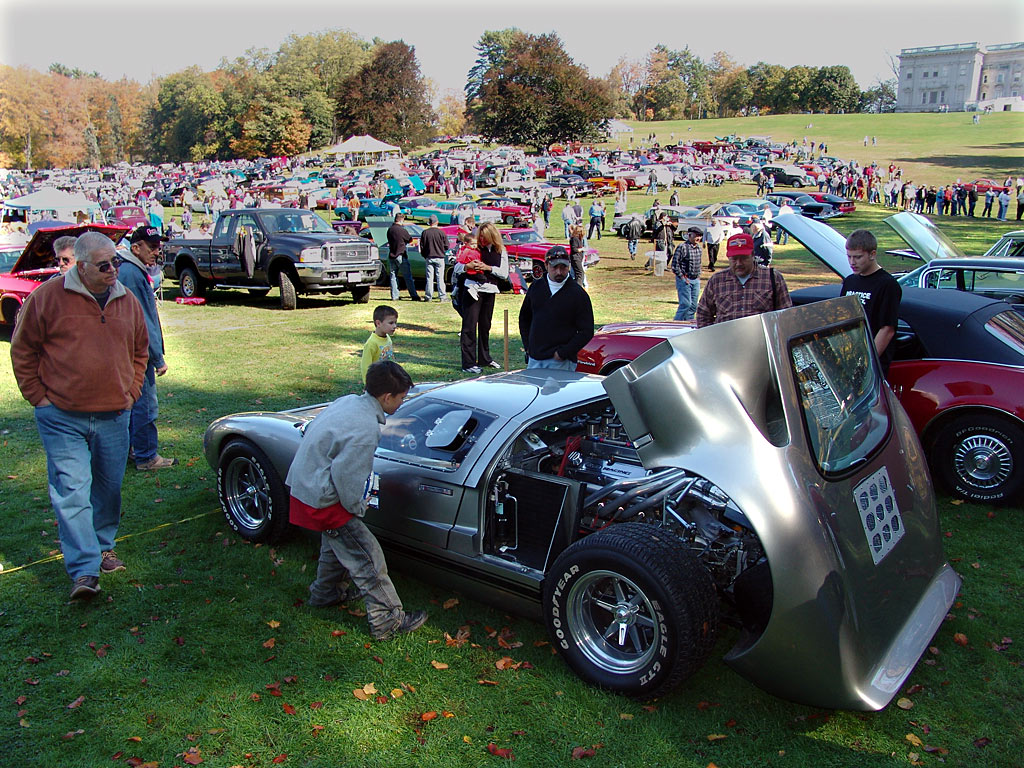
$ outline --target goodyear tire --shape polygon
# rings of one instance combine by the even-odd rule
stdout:
[[[996,416],[974,414],[958,417],[944,427],[933,442],[932,465],[947,488],[957,495],[969,500],[990,503],[1013,500],[1020,496],[1024,482],[1024,429],[1008,419]]]
[[[709,573],[683,543],[664,530],[647,523],[623,523],[578,541],[561,553],[544,581],[544,614],[552,642],[576,674],[591,684],[639,699],[650,699],[666,693],[694,674],[704,664],[714,645],[718,626],[718,599]]]
[[[179,286],[179,292],[182,297],[189,298],[202,297],[205,293],[205,285],[199,277],[194,268],[187,266],[182,269],[178,276]]]
[[[217,471],[217,488],[222,510],[228,523],[242,538],[255,542],[273,542],[281,539],[289,528],[289,497],[283,481],[270,460],[262,450],[248,440],[234,439],[222,449]]]
[[[294,310],[297,306],[297,294],[295,285],[291,277],[287,271],[282,271],[279,276],[279,280],[281,309],[286,310]]]

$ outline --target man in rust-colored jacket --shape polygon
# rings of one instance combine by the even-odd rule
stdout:
[[[20,313],[11,344],[13,370],[23,396],[35,407],[36,424],[46,453],[50,499],[56,514],[65,567],[72,580],[71,598],[90,598],[99,591],[99,575],[125,569],[113,549],[120,517],[121,488],[129,446],[128,427],[132,405],[139,397],[149,355],[147,327],[138,300],[117,281],[118,258],[112,240],[93,231],[80,236],[75,245],[77,264],[62,277],[45,282],[29,296]]]

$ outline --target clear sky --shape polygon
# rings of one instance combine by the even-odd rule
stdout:
[[[890,76],[889,61],[901,48],[969,42],[988,44],[1024,41],[1024,1],[1015,0],[815,0],[811,2],[732,0],[627,0],[609,1],[465,0],[273,0],[149,1],[101,0],[71,3],[48,0],[0,0],[0,63],[46,71],[53,62],[98,73],[110,81],[126,76],[143,83],[194,64],[211,71],[223,57],[233,58],[252,46],[276,50],[288,35],[345,27],[365,39],[402,40],[415,47],[423,74],[434,81],[438,90],[461,89],[475,58],[474,46],[483,31],[515,26],[531,33],[558,32],[569,55],[596,76],[604,76],[621,56],[640,59],[657,43],[680,49],[687,45],[705,60],[721,49],[746,66],[761,60],[786,66],[846,64],[863,89]]]

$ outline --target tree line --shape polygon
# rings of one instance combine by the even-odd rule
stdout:
[[[433,136],[473,131],[494,140],[539,148],[556,141],[597,140],[610,116],[642,120],[724,117],[752,112],[845,111],[888,111],[895,103],[895,81],[880,82],[862,93],[846,66],[787,68],[763,62],[744,68],[721,51],[706,62],[689,50],[658,45],[641,61],[621,59],[605,77],[593,77],[569,56],[557,34],[532,35],[513,28],[483,32],[475,48],[478,54],[463,91],[435,92],[435,86],[421,74],[414,48],[401,41],[365,40],[344,29],[289,36],[275,52],[254,48],[208,72],[193,66],[143,85],[127,78],[110,83],[97,74],[54,63],[46,73],[0,65],[0,167],[96,167],[126,161],[175,162],[290,155],[325,147],[344,136],[367,133],[409,149],[428,143]]]

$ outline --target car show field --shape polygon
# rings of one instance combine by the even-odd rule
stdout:
[[[801,616],[809,673],[778,671],[770,685],[744,678],[725,662],[747,639],[742,619],[718,624],[717,639],[685,682],[652,700],[631,698],[590,685],[580,668],[615,669],[613,662],[567,658],[541,623],[513,611],[515,601],[479,601],[475,590],[427,577],[463,538],[472,547],[478,521],[452,518],[443,537],[434,519],[398,516],[388,564],[407,609],[427,608],[431,619],[419,632],[385,643],[372,643],[360,605],[314,610],[303,604],[316,566],[316,540],[296,531],[266,543],[239,536],[224,516],[203,436],[212,421],[241,412],[271,413],[314,406],[359,389],[358,359],[377,303],[399,309],[395,356],[418,383],[459,380],[458,316],[448,303],[391,302],[387,287],[373,286],[366,305],[327,295],[306,295],[284,313],[276,286],[265,296],[209,288],[204,306],[175,304],[179,286],[165,281],[160,308],[170,370],[160,382],[160,441],[182,464],[165,473],[127,473],[119,550],[130,570],[103,579],[103,592],[87,607],[63,603],[66,583],[32,409],[21,399],[8,364],[0,368],[0,510],[6,526],[0,557],[0,644],[8,674],[0,686],[9,711],[2,738],[12,765],[183,765],[325,765],[474,766],[500,763],[489,744],[529,766],[571,765],[577,747],[590,765],[785,766],[1015,765],[1024,751],[1024,696],[1021,685],[1024,579],[1020,566],[1022,500],[993,505],[961,500],[935,487],[935,519],[915,518],[914,540],[933,537],[942,551],[927,558],[931,569],[948,562],[964,584],[917,657],[865,681],[894,685],[888,707],[869,713],[830,694],[861,682],[835,651],[860,638],[865,601],[845,580],[848,570],[876,571],[859,528],[842,530],[850,539],[831,544],[823,522],[815,546],[784,557],[788,570],[823,569],[834,545],[848,558],[819,593],[807,593],[794,576],[788,617]],[[831,155],[894,159],[922,179],[1003,179],[1019,157],[982,147],[1012,143],[1019,120],[976,141],[949,116],[886,116],[873,131],[869,116],[794,116],[697,122],[704,137],[733,132],[829,138]],[[611,205],[604,237],[590,242],[601,258],[587,273],[597,324],[671,319],[677,303],[674,280],[644,270],[647,235],[634,262],[612,227]],[[841,235],[864,226],[876,232],[882,265],[905,273],[921,264],[882,253],[907,245],[882,222],[893,211],[858,201],[856,210],[828,221]],[[1021,228],[1013,222],[943,217],[932,221],[968,255],[981,256],[1005,233]],[[795,238],[775,248],[775,264],[793,291],[837,281]],[[508,369],[524,366],[516,320],[522,296],[498,296],[490,345],[496,361],[504,362],[504,312],[508,312]],[[765,454],[719,451],[701,473],[750,473],[751,483],[729,497],[756,496]],[[680,207],[754,197],[751,182],[729,181],[723,186],[679,189]],[[570,409],[605,397],[599,383],[579,399],[555,379],[523,382]],[[530,466],[510,440],[511,473],[571,487],[542,457]],[[925,579],[926,565],[915,561],[869,585],[878,590]],[[531,557],[545,559],[538,536],[553,537],[555,521],[535,520],[520,532]],[[480,544],[494,569],[514,561],[501,549],[515,543],[509,531]],[[466,382],[450,386],[457,413],[489,385]],[[553,411],[530,415],[546,449],[554,445]],[[640,188],[629,192],[628,213],[645,214],[655,200]],[[561,199],[556,199],[546,239],[562,243]],[[659,137],[684,137],[690,122],[653,124]],[[728,345],[701,352],[703,365],[724,367]],[[869,635],[873,658],[883,657],[891,638]],[[924,456],[912,456],[913,475],[928,480]],[[773,634],[771,659],[785,658],[784,640]],[[800,486],[810,497],[831,485],[814,480]],[[880,147],[860,148],[864,133],[878,133]],[[485,453],[496,461],[508,429]],[[742,370],[715,381],[722,388],[746,375]],[[391,458],[410,445],[394,434]],[[723,388],[707,395],[709,404],[727,401]],[[9,350],[11,328],[2,326],[0,347]],[[486,494],[490,486],[466,483],[467,492]],[[767,471],[781,476],[789,465],[775,463]],[[673,380],[686,381],[685,367],[674,368]],[[812,644],[834,634],[835,646]],[[749,533],[729,527],[737,542]],[[463,582],[480,575],[465,567]]]

